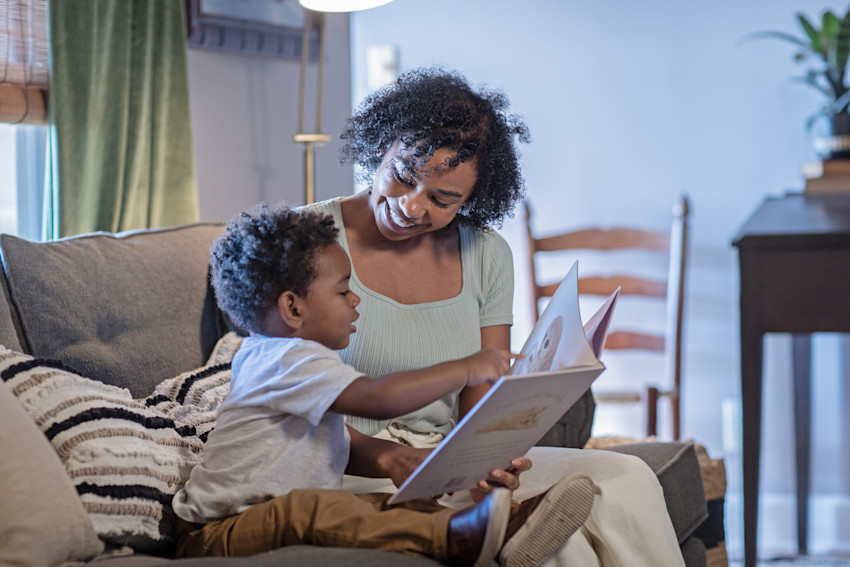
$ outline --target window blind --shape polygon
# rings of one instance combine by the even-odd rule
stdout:
[[[13,123],[42,124],[46,122],[46,96],[48,78],[47,0],[0,0],[0,122]]]

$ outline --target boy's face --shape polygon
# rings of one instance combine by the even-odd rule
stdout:
[[[316,341],[331,349],[341,349],[348,346],[351,333],[355,332],[356,328],[353,323],[359,316],[355,308],[360,302],[360,298],[348,288],[351,272],[350,262],[343,248],[337,242],[318,251],[316,259],[317,276],[310,285],[306,297],[302,298],[301,304],[303,325],[298,336],[302,338]]]

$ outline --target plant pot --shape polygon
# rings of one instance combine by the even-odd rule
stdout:
[[[850,115],[846,111],[836,114],[827,116],[829,126],[828,130],[814,139],[814,148],[823,160],[832,159],[850,159]]]

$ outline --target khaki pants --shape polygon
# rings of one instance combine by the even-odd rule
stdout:
[[[243,513],[203,525],[177,520],[177,557],[225,556],[246,556],[298,544],[332,547],[376,549],[431,557],[441,561],[447,561],[447,535],[450,516],[456,512],[424,498],[387,507],[386,501],[391,494],[378,493],[358,495],[342,490],[303,489],[294,491],[264,503],[254,505]]]

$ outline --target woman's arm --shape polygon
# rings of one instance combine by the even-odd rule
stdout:
[[[417,449],[389,441],[368,436],[347,425],[351,440],[349,461],[346,470],[347,474],[373,478],[390,478],[398,488],[406,479],[430,453],[430,449]]]

